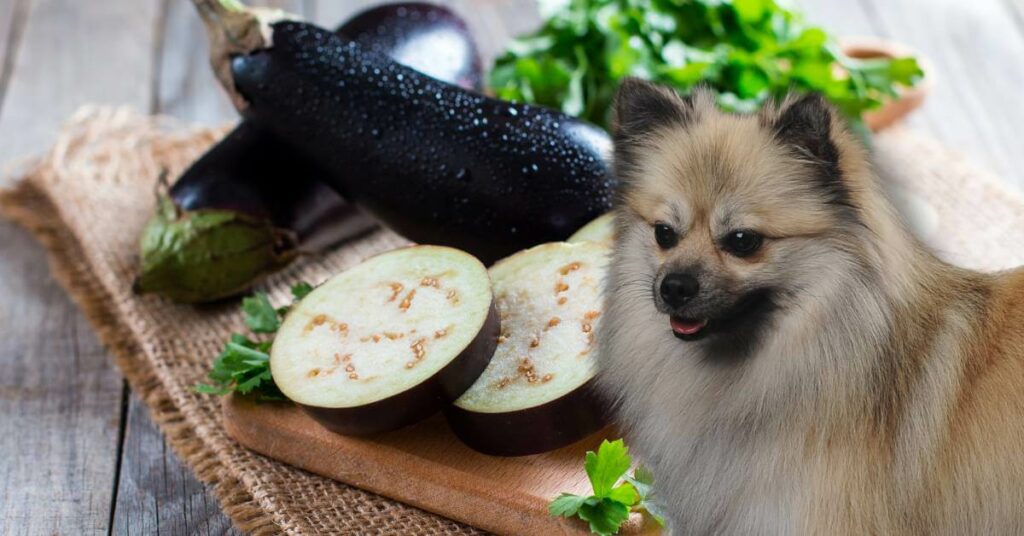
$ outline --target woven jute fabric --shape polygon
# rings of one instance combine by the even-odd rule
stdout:
[[[135,391],[144,399],[171,446],[204,481],[211,484],[224,510],[241,529],[257,534],[472,534],[475,529],[346,485],[313,475],[249,452],[229,438],[221,425],[220,400],[193,392],[192,386],[202,380],[230,332],[244,330],[236,303],[199,307],[176,305],[154,296],[135,296],[129,287],[138,266],[137,241],[142,226],[153,211],[158,178],[165,168],[173,178],[224,133],[225,129],[187,128],[165,118],[144,117],[123,109],[85,108],[70,118],[50,152],[32,163],[12,188],[0,194],[0,213],[28,228],[48,250],[53,274],[87,316]],[[895,200],[920,235],[944,258],[964,266],[992,271],[1024,263],[1020,229],[1024,228],[1024,203],[1017,194],[940,145],[896,127],[874,137],[873,159]],[[381,229],[321,256],[305,258],[259,285],[278,304],[289,300],[288,284],[300,280],[317,283],[375,253],[404,244],[404,239]]]

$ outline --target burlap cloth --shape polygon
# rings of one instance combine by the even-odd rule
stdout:
[[[228,437],[221,425],[220,400],[193,392],[192,386],[203,377],[230,332],[244,329],[236,303],[198,308],[175,305],[155,297],[134,296],[129,287],[137,266],[136,244],[141,226],[153,211],[155,185],[161,169],[167,167],[174,177],[226,130],[185,128],[167,119],[143,117],[125,110],[86,108],[71,118],[48,155],[31,163],[15,187],[0,194],[0,213],[28,228],[47,247],[52,272],[90,320],[136,393],[145,401],[171,446],[214,491],[225,511],[241,529],[257,534],[284,532],[294,534],[471,534],[475,529],[285,465],[247,451]],[[989,270],[1023,264],[1024,203],[1018,195],[933,142],[898,127],[875,136],[875,162],[916,228],[941,255],[959,264]],[[403,243],[402,239],[387,231],[376,231],[327,255],[305,259],[260,285],[279,304],[287,300],[288,284],[301,279],[316,283],[372,254]]]

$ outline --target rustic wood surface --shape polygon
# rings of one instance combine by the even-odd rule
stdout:
[[[210,494],[172,454],[137,398],[133,397],[82,317],[49,276],[43,251],[23,231],[0,221],[0,383],[0,534],[220,534],[234,531]],[[118,103],[209,125],[233,119],[233,111],[215,86],[207,68],[201,28],[187,0],[0,0],[0,166],[47,148],[62,120],[83,103]],[[931,134],[1024,191],[1024,147],[1016,131],[1024,122],[1018,89],[1024,86],[1024,5],[1015,0],[863,0],[855,1],[801,0],[811,19],[841,35],[877,35],[910,44],[931,60],[936,85],[924,107],[910,121],[912,127]],[[461,0],[448,2],[468,19],[488,63],[509,36],[529,28],[538,21],[531,0]],[[331,26],[374,0],[296,0],[272,2]],[[11,167],[0,182],[7,185]]]

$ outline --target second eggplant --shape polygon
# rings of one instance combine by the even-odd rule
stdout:
[[[207,302],[243,291],[261,276],[287,265],[300,252],[315,252],[371,229],[375,222],[324,184],[328,171],[265,128],[245,120],[191,166],[159,201],[157,211],[147,226],[141,242],[142,268],[135,284],[136,291],[158,293],[180,302]],[[464,21],[445,7],[417,2],[382,5],[357,14],[338,29],[337,34],[427,74],[469,88],[480,88],[481,68],[477,48]]]

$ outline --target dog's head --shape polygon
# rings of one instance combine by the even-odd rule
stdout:
[[[858,184],[848,177],[850,170],[865,167],[862,147],[846,130],[835,111],[818,95],[794,96],[752,115],[727,114],[717,110],[712,93],[701,89],[682,99],[675,91],[637,80],[624,81],[616,101],[615,166],[622,185],[617,210],[618,241],[616,252],[621,284],[649,287],[649,297],[665,322],[664,329],[690,344],[705,345],[718,356],[743,357],[783,310],[830,288],[824,282],[862,262],[858,235],[864,231],[858,206]]]

